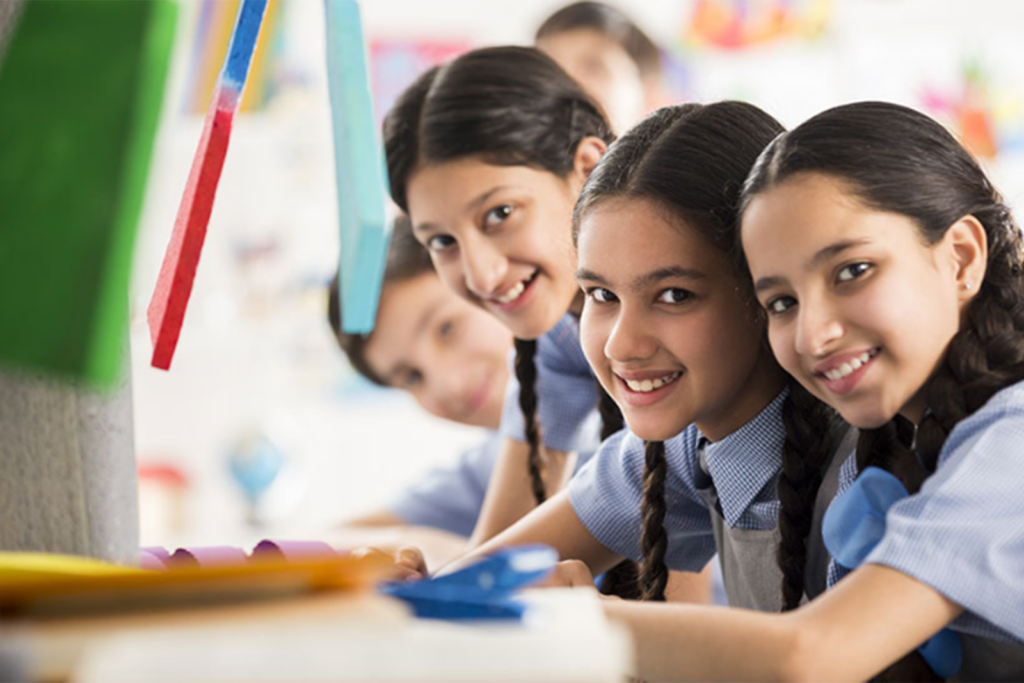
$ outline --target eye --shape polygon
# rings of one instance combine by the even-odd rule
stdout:
[[[846,265],[841,268],[837,274],[837,281],[842,282],[848,282],[857,279],[871,268],[871,264],[864,262],[859,262]]]
[[[608,289],[598,287],[594,287],[586,290],[587,297],[597,303],[611,303],[617,300],[614,294]]]
[[[690,299],[694,296],[692,292],[681,288],[668,288],[660,293],[657,299],[658,303],[677,304],[682,303]]]
[[[456,244],[455,239],[448,235],[440,234],[429,237],[425,243],[425,245],[430,251],[439,252],[444,251]]]
[[[513,212],[513,207],[510,205],[501,205],[490,210],[485,214],[483,222],[485,227],[493,227],[505,221]]]
[[[796,301],[793,297],[787,296],[780,296],[768,300],[764,305],[765,308],[770,315],[781,315],[788,311],[791,307],[796,305]]]
[[[411,390],[418,386],[422,382],[423,378],[421,371],[410,369],[400,375],[399,380],[399,386],[404,389]]]

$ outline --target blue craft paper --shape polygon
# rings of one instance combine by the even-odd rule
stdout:
[[[236,21],[231,37],[222,77],[224,81],[241,91],[246,79],[267,4],[267,0],[243,0]]]
[[[344,332],[352,334],[366,334],[373,330],[391,230],[385,211],[385,195],[388,191],[383,150],[378,140],[368,79],[365,47],[358,4],[351,0],[325,0],[327,27],[327,60],[329,89],[332,112],[341,253],[338,280]]]

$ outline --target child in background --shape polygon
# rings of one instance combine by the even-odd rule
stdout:
[[[843,465],[842,480],[847,487],[826,514],[825,529],[830,548],[850,572],[816,600],[784,615],[607,601],[605,612],[629,625],[637,644],[638,675],[651,680],[864,680],[880,673],[886,679],[1024,680],[1024,587],[1019,570],[1024,559],[1024,500],[1019,491],[1024,410],[1024,259],[1020,228],[976,161],[935,121],[903,106],[881,103],[858,103],[827,110],[776,140],[759,160],[744,191],[742,243],[760,302],[768,314],[769,339],[782,366],[861,431],[856,456]]]
[[[426,250],[413,238],[407,217],[399,216],[395,221],[384,275],[375,329],[369,336],[343,333],[339,315],[337,279],[329,287],[328,318],[335,337],[358,373],[377,385],[398,388],[410,394],[422,408],[439,418],[492,430],[483,442],[463,453],[455,467],[434,470],[395,498],[386,508],[349,521],[350,526],[386,526],[409,525],[432,527],[467,539],[476,523],[501,441],[497,434],[509,372],[505,359],[511,348],[511,335],[496,319],[452,294],[438,279]]]
[[[547,18],[535,32],[535,46],[550,56],[601,105],[615,132],[624,132],[662,104],[661,75],[661,54],[656,44],[621,10],[601,2],[577,2],[564,7]]]

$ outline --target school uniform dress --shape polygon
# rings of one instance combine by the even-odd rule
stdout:
[[[537,412],[543,443],[549,448],[561,451],[578,453],[577,467],[590,458],[600,443],[601,420],[597,409],[599,394],[597,380],[583,353],[580,342],[579,319],[567,312],[553,328],[538,339],[535,360],[537,369],[536,392],[538,399]],[[504,437],[525,442],[525,422],[519,404],[520,386],[513,372],[507,388],[499,433]]]
[[[694,425],[664,443],[668,469],[665,489],[667,508],[664,524],[669,539],[665,562],[671,570],[700,571],[718,551],[729,605],[774,612],[781,608],[781,573],[777,566],[775,551],[779,543],[778,516],[781,507],[777,493],[785,431],[780,417],[786,390],[751,421],[719,442],[709,442]],[[640,561],[641,515],[645,444],[627,429],[603,443],[597,455],[569,483],[569,496],[577,517],[599,542],[624,557]],[[807,594],[814,595],[824,590],[828,557],[821,540],[820,514],[816,514],[811,536],[807,572]],[[841,439],[846,429],[835,436],[836,451],[848,453],[854,441]],[[825,483],[818,507],[823,511],[836,487]],[[825,478],[836,481],[838,468],[830,465],[841,457],[832,459]]]
[[[386,508],[408,524],[435,528],[465,537],[471,536],[481,509],[489,481],[502,444],[502,439],[496,431],[490,431],[482,442],[464,451],[454,465],[433,469],[420,480],[400,493]]]
[[[1024,382],[1009,386],[996,394],[980,409],[957,424],[950,433],[938,457],[936,472],[925,481],[919,492],[895,503],[887,512],[884,537],[863,562],[890,566],[927,584],[967,610],[949,626],[958,633],[965,654],[962,669],[952,680],[1024,681]],[[840,495],[858,478],[856,458],[852,456],[840,468]],[[833,561],[829,568],[829,586],[850,572]]]

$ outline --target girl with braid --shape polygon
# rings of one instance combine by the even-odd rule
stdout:
[[[563,487],[578,465],[595,450],[601,439],[623,427],[617,408],[601,390],[579,346],[579,317],[583,298],[573,277],[575,266],[571,235],[572,210],[584,181],[614,137],[599,106],[550,58],[533,48],[501,47],[475,50],[423,75],[404,92],[384,120],[384,139],[392,198],[410,216],[415,237],[427,248],[442,282],[463,298],[496,316],[515,335],[515,375],[507,392],[500,432],[505,439],[471,543],[478,544],[500,532]],[[680,578],[682,594],[705,601],[708,593],[706,578]]]
[[[834,482],[838,469],[828,467],[845,431],[829,410],[783,373],[767,345],[764,318],[736,249],[740,187],[761,151],[783,128],[772,117],[748,103],[724,102],[710,105],[690,104],[660,109],[612,145],[586,183],[574,213],[578,266],[576,277],[586,295],[581,321],[582,348],[604,387],[621,408],[629,429],[609,438],[564,491],[477,551],[482,554],[502,545],[545,542],[576,561],[563,564],[554,582],[584,581],[625,557],[642,561],[640,583],[645,599],[663,600],[668,570],[699,570],[718,550],[729,603],[770,612],[797,605],[804,595],[823,592],[827,559],[815,524],[835,488],[817,486],[827,472]],[[809,520],[784,531],[787,515]],[[782,546],[785,565],[781,571],[775,553]]]
[[[898,105],[869,102],[840,106],[818,115],[770,144],[745,185],[741,237],[758,299],[767,314],[770,346],[785,369],[861,431],[855,456],[841,466],[842,492],[827,511],[823,534],[834,559],[828,592],[783,616],[673,605],[604,602],[607,614],[626,623],[637,641],[638,676],[660,680],[953,680],[1024,681],[1024,496],[1020,495],[1024,425],[1024,258],[1020,228],[979,165],[942,126],[924,115]]]

